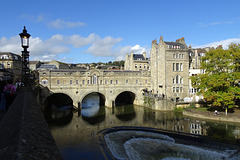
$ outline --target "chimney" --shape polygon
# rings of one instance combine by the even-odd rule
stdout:
[[[182,38],[177,39],[176,42],[180,43],[185,44],[185,40],[183,36]]]

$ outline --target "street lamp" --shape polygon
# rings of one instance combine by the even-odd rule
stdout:
[[[30,71],[28,65],[29,67],[29,51],[27,51],[27,49],[29,46],[29,39],[31,35],[27,33],[26,27],[24,26],[23,32],[18,35],[21,37],[21,44],[23,49],[22,54],[22,79],[25,85],[28,85],[30,77]]]

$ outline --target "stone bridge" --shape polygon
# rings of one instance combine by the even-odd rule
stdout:
[[[107,107],[112,107],[112,105],[125,104],[130,104],[143,105],[144,99],[143,94],[143,90],[150,89],[150,73],[146,71],[126,71],[98,70],[90,70],[86,71],[72,70],[39,70],[39,80],[41,85],[48,89],[48,92],[44,92],[41,97],[41,103],[46,105],[46,100],[53,95],[58,94],[63,94],[68,96],[72,101],[74,106],[77,107],[78,103],[82,103],[83,99],[88,95],[92,93],[97,93],[99,96],[101,105],[105,105]]]

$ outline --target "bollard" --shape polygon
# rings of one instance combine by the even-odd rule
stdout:
[[[112,114],[114,114],[114,111],[115,103],[116,102],[112,101]]]
[[[78,118],[81,114],[81,104],[82,103],[78,102]]]

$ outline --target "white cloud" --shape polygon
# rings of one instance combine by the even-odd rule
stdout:
[[[203,28],[206,27],[219,25],[226,24],[233,24],[238,21],[240,20],[234,20],[236,21],[233,20],[231,21],[218,21],[207,23],[201,23],[203,22],[198,23],[199,27]]]
[[[48,39],[43,41],[40,37],[30,37],[30,46],[28,50],[30,51],[30,60],[53,60],[51,59],[59,60],[59,57],[68,57],[66,59],[74,59],[79,56],[83,56],[88,53],[96,57],[109,57],[115,60],[124,60],[127,53],[131,53],[131,52],[139,54],[147,50],[139,45],[131,46],[122,46],[118,44],[124,39],[120,38],[115,38],[108,36],[103,38],[93,33],[86,37],[83,37],[79,35],[65,36],[59,34],[55,35]],[[12,52],[21,55],[22,48],[20,43],[20,39],[18,35],[8,39],[5,37],[0,38],[0,52]],[[75,57],[69,57],[66,55],[71,52],[75,48],[74,50],[80,49],[84,47],[84,53],[78,52],[80,53],[76,53]],[[85,47],[89,45],[89,46],[86,50]]]
[[[71,28],[80,27],[86,25],[84,22],[78,22],[80,21],[75,22],[67,21],[60,19],[56,19],[55,21],[49,22],[48,26],[49,25],[51,27],[59,29],[67,28]]]
[[[232,43],[238,43],[236,44],[240,43],[240,38],[231,38],[233,39],[228,39],[224,40],[211,43],[203,45],[194,46],[191,48],[199,48],[212,47],[216,48],[217,46],[222,45],[223,47],[223,49],[228,49],[228,46]]]

